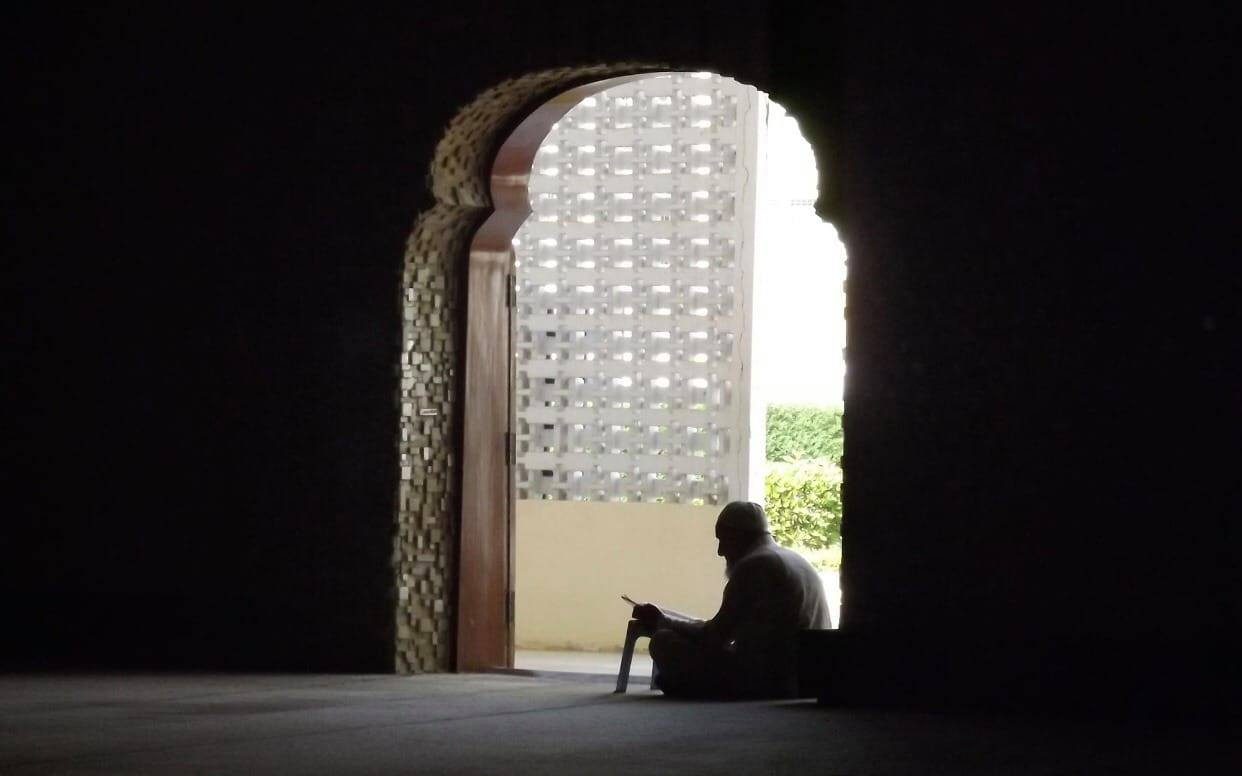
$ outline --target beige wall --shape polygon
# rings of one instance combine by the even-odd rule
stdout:
[[[631,609],[618,598],[624,592],[639,601],[650,601],[706,619],[718,610],[724,583],[724,561],[716,553],[714,526],[719,507],[653,504],[518,500],[516,512],[515,624],[517,648],[605,650],[620,648]]]

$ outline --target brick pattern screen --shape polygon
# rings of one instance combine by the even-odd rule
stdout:
[[[603,91],[577,105],[556,125],[535,158],[530,185],[532,214],[515,237],[516,271],[515,349],[516,483],[519,499],[538,499],[723,504],[737,492],[745,450],[738,449],[747,411],[740,348],[746,335],[749,224],[755,181],[747,160],[754,157],[757,91],[717,75],[684,73],[641,80]]]

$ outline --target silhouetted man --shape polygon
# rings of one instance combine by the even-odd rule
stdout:
[[[646,603],[634,607],[633,616],[654,632],[649,649],[658,672],[657,684],[666,694],[690,697],[792,697],[797,694],[796,643],[798,630],[831,628],[828,608],[819,574],[803,557],[777,544],[770,535],[767,517],[760,505],[749,502],[732,502],[725,506],[717,520],[718,555],[725,557],[727,581],[720,610],[711,620],[699,620]]]

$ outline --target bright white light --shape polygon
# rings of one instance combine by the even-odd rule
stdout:
[[[699,106],[708,106],[712,104],[712,98],[708,95],[694,95],[691,99],[692,105]]]

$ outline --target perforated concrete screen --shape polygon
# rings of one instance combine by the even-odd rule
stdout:
[[[582,500],[718,504],[746,496],[749,325],[756,152],[763,95],[752,88],[713,74],[676,74],[637,81],[601,92],[572,109],[554,128],[535,159],[529,188],[533,213],[514,240],[517,265],[515,327],[516,486],[519,499]]]

